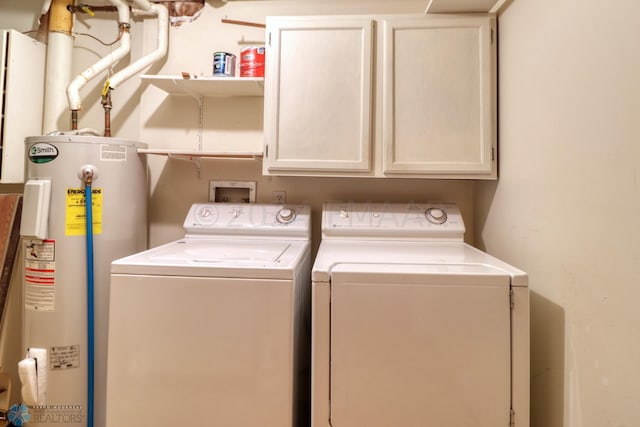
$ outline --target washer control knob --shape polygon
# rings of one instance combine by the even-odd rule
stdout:
[[[199,223],[209,224],[214,223],[217,219],[217,211],[214,207],[210,206],[204,206],[196,211],[196,221]]]
[[[339,214],[341,218],[345,219],[349,217],[349,212],[346,210],[342,209],[341,211],[340,209],[340,214]]]
[[[434,224],[444,224],[447,220],[447,215],[445,211],[439,208],[428,208],[425,213],[426,219],[430,222]]]
[[[288,224],[292,222],[296,217],[296,213],[295,210],[287,208],[282,208],[277,212],[276,216],[276,220],[280,223],[284,224]]]

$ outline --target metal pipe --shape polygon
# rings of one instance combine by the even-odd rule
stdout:
[[[50,5],[49,24],[49,32],[47,37],[44,104],[42,129],[45,134],[66,127],[68,123],[59,123],[60,118],[65,116],[68,106],[64,94],[72,75],[72,63],[73,39],[71,35],[73,26],[73,16],[66,8],[73,4],[73,0],[53,0]]]
[[[68,7],[68,10],[72,13],[80,13],[101,12],[115,12],[119,9],[115,6],[97,6],[81,4],[79,5],[73,5]]]
[[[112,108],[111,95],[111,89],[107,89],[105,94],[102,97],[102,103],[104,110],[104,137],[111,137],[111,119],[110,112]]]
[[[158,45],[156,49],[150,53],[140,58],[132,64],[114,74],[105,84],[111,89],[116,89],[120,84],[128,79],[136,73],[155,62],[166,55],[168,48],[169,15],[168,10],[165,6],[153,4],[149,11],[158,16]]]
[[[120,34],[120,46],[108,55],[102,58],[95,64],[91,66],[77,76],[67,88],[67,94],[70,110],[78,110],[82,108],[79,92],[82,87],[90,80],[128,54],[130,50],[129,16],[129,8],[122,0],[111,0],[111,2],[118,7]]]

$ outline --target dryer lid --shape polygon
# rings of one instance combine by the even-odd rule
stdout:
[[[344,264],[336,265],[331,271],[332,286],[365,284],[370,285],[393,285],[428,286],[432,285],[443,286],[485,286],[510,288],[510,278],[508,274],[493,267],[484,265],[462,264],[395,264],[391,265],[362,263],[363,264]]]
[[[407,242],[389,241],[379,242],[352,240],[323,240],[316,256],[312,272],[312,281],[317,282],[330,282],[333,272],[346,271],[380,274],[384,273],[403,274],[415,273],[428,274],[471,275],[501,275],[509,278],[512,286],[528,286],[528,277],[526,273],[472,246],[462,242]]]

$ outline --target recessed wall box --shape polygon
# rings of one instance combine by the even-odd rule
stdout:
[[[256,181],[209,181],[209,202],[244,203],[255,203],[256,189]]]

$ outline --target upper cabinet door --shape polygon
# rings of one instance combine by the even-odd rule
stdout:
[[[283,171],[304,171],[311,173],[370,172],[372,168],[372,76],[373,18],[335,16],[323,19],[318,17],[268,17],[267,22],[267,67],[265,76],[265,157],[263,162],[265,174]]]
[[[415,18],[392,18],[383,20],[383,174],[388,175],[422,174],[458,177],[493,178],[496,174],[495,150],[496,138],[495,123],[496,119],[495,96],[496,87],[494,18],[486,16],[478,17],[465,16],[435,19]]]

